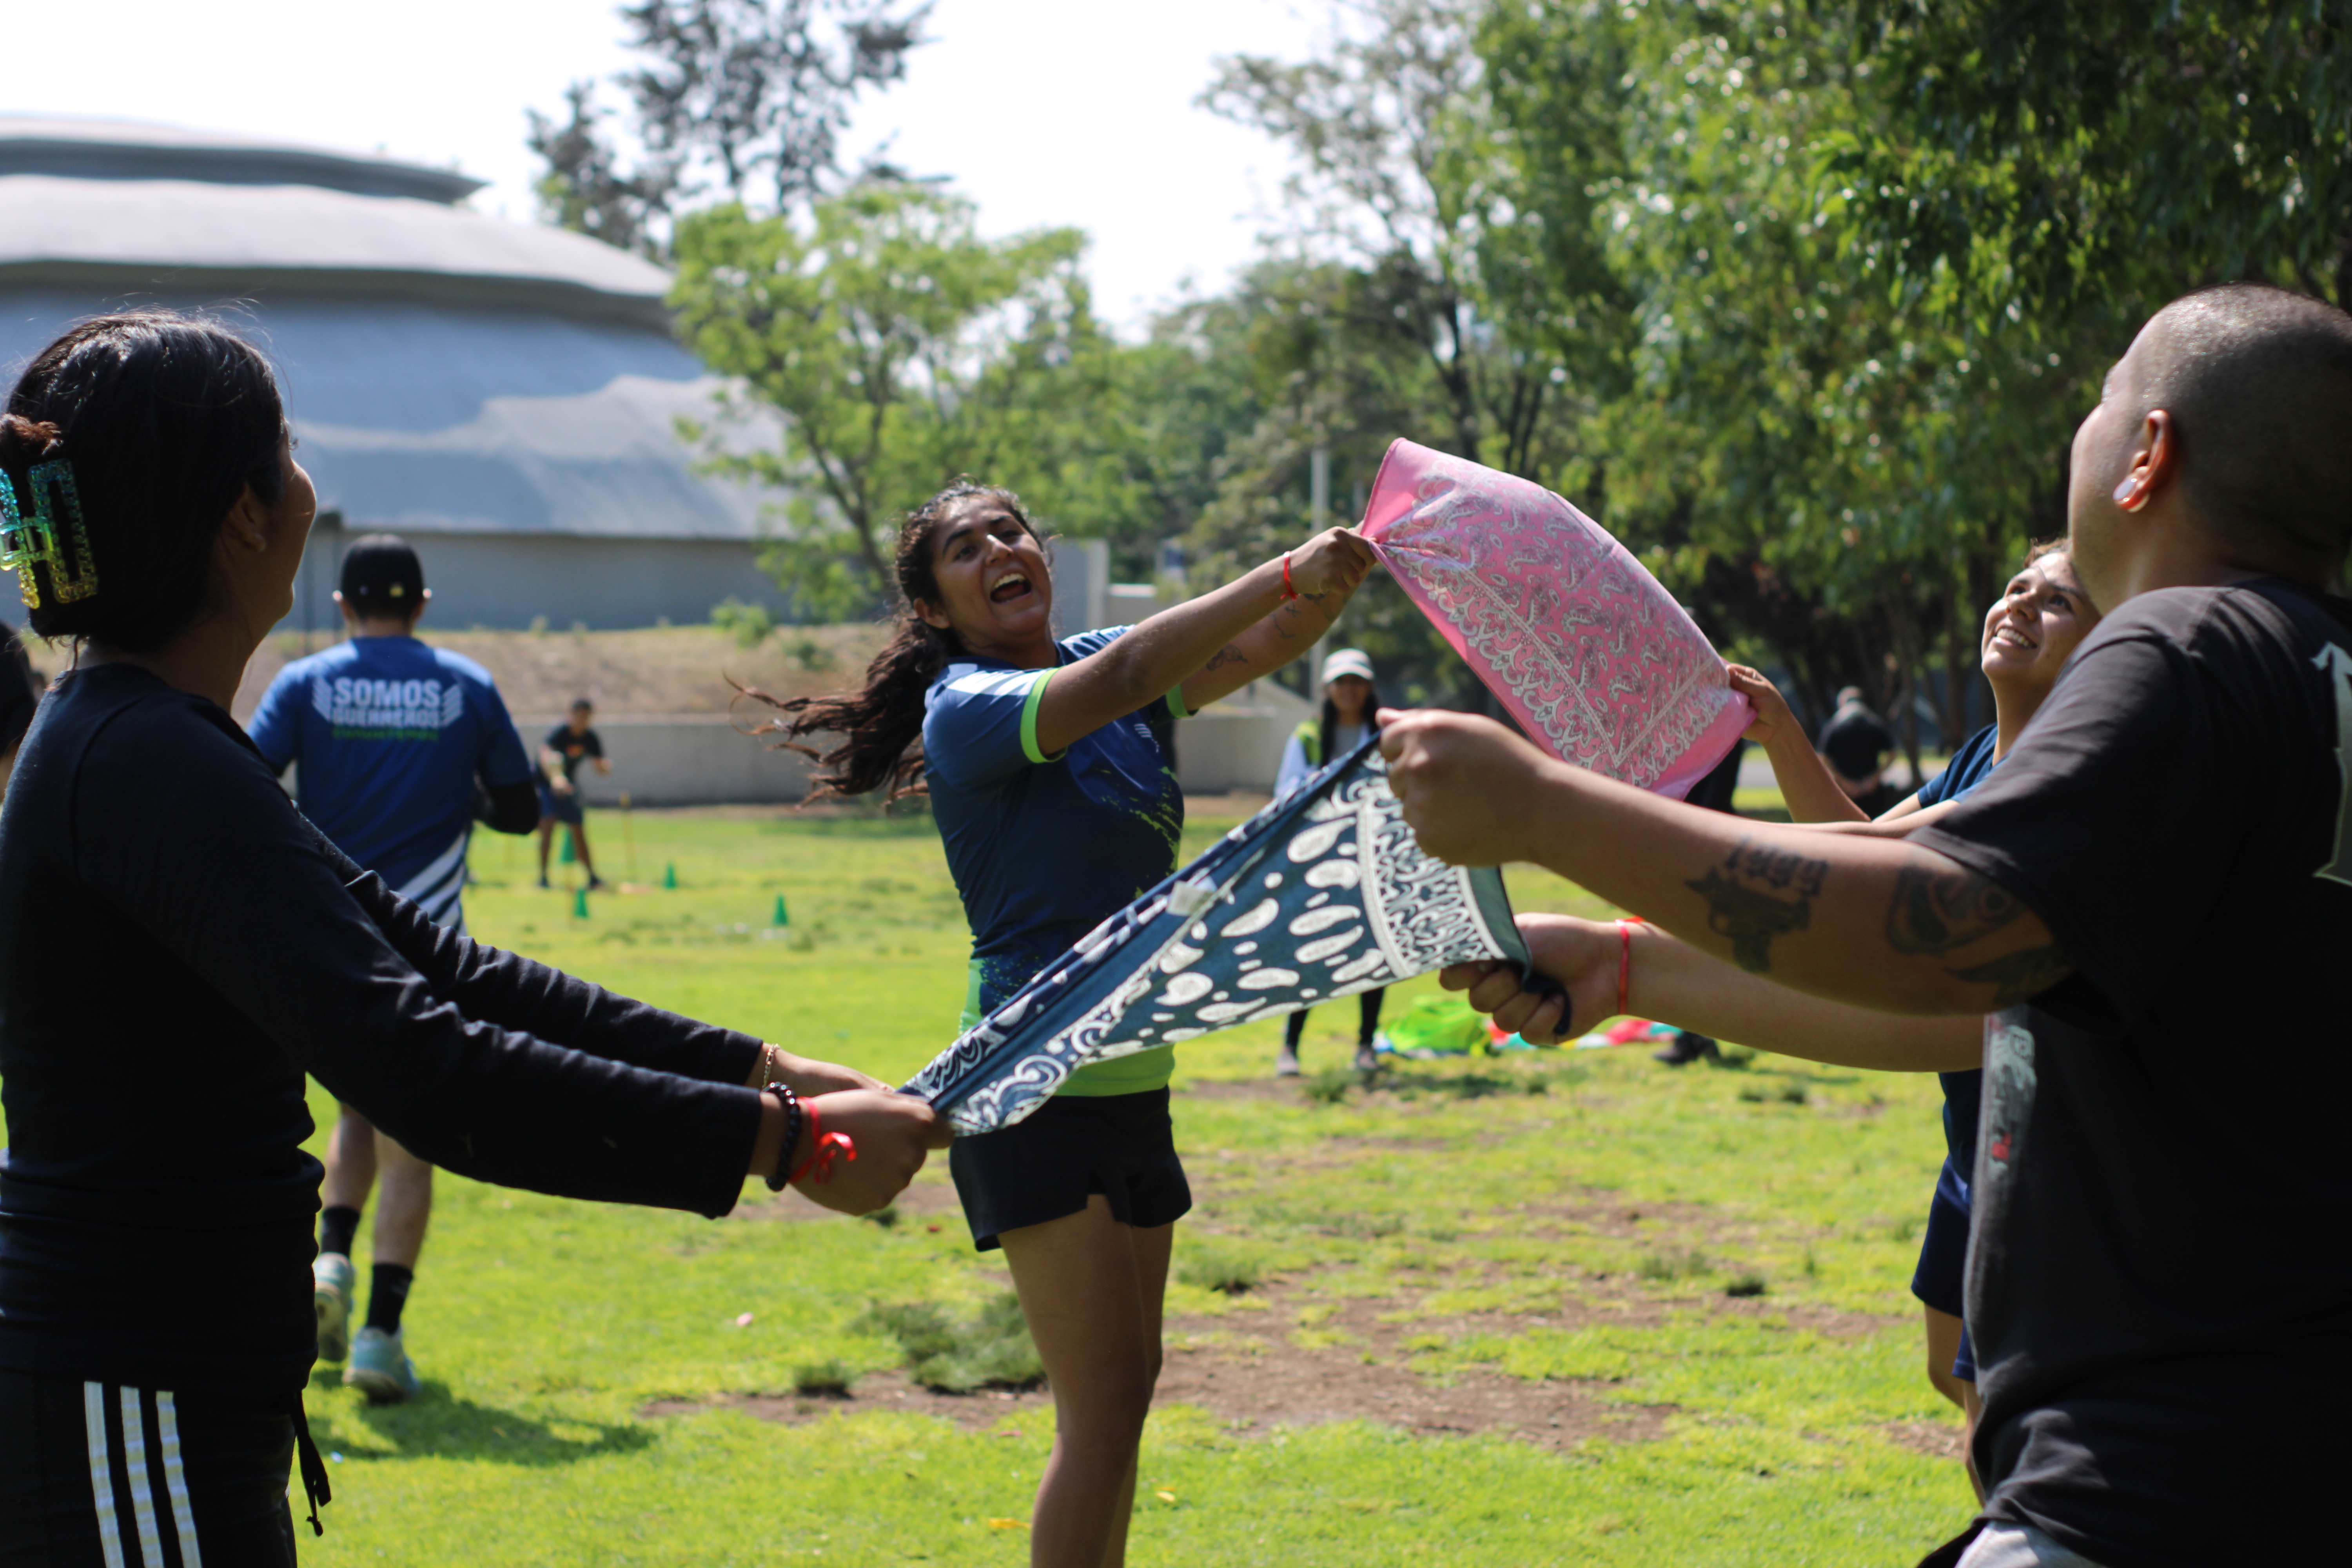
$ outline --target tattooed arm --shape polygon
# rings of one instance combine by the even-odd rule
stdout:
[[[1424,848],[1459,865],[1532,860],[1646,918],[1697,948],[1796,990],[1881,1012],[1979,1015],[2035,995],[2072,972],[2038,915],[1996,884],[1922,846],[1885,838],[1748,821],[1666,800],[1552,760],[1493,722],[1459,714],[1426,712],[1381,716],[1392,784]]]
[[[1538,972],[1558,984],[1538,992],[1527,991],[1515,963],[1483,962],[1449,967],[1440,977],[1446,988],[1466,991],[1471,1005],[1534,1043],[1546,1044],[1592,1026],[1617,1010],[1621,972],[1626,981],[1625,1007],[1629,1013],[1775,1053],[1834,1065],[1893,1071],[1957,1071],[1980,1065],[1983,1026],[1977,1016],[1904,1016],[1805,995],[1708,955],[1661,930],[1641,923],[1622,933],[1614,924],[1552,914],[1525,914],[1517,922]]]
[[[1183,708],[1193,713],[1303,655],[1333,624],[1361,581],[1359,577],[1314,589],[1302,587],[1297,597],[1281,601],[1275,609],[1230,640],[1181,687]],[[1357,545],[1370,560],[1369,546]]]

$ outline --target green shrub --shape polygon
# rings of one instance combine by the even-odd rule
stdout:
[[[828,1359],[823,1361],[799,1364],[793,1369],[793,1385],[795,1392],[804,1395],[841,1396],[848,1394],[855,1376],[839,1360]]]
[[[1646,1252],[1637,1263],[1636,1271],[1642,1279],[1664,1281],[1701,1275],[1709,1271],[1711,1266],[1707,1258],[1696,1248],[1678,1248],[1667,1247]]]
[[[919,1301],[874,1305],[854,1326],[856,1330],[896,1340],[901,1350],[909,1376],[926,1387],[950,1393],[966,1393],[984,1387],[1030,1388],[1044,1379],[1044,1370],[1022,1315],[1017,1296],[1008,1291],[1000,1294],[969,1318],[957,1318],[937,1303]]]
[[[711,609],[711,626],[732,638],[739,646],[748,649],[758,647],[775,628],[774,617],[764,605],[748,604],[731,596]]]
[[[1263,1261],[1254,1254],[1213,1237],[1188,1244],[1176,1260],[1177,1278],[1188,1284],[1230,1295],[1244,1294],[1262,1282]]]

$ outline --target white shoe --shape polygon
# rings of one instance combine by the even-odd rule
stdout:
[[[373,1404],[402,1403],[419,1395],[423,1389],[412,1360],[404,1353],[404,1331],[388,1334],[378,1328],[362,1327],[352,1344],[351,1362],[344,1373],[345,1385],[360,1388]]]
[[[314,1261],[314,1312],[316,1317],[318,1354],[320,1360],[331,1363],[342,1362],[350,1352],[350,1331],[355,1269],[350,1258],[342,1254],[320,1254]]]

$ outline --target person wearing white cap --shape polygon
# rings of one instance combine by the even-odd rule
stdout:
[[[1321,674],[1326,691],[1320,717],[1301,722],[1286,743],[1275,784],[1278,795],[1329,761],[1347,755],[1377,732],[1376,715],[1381,705],[1370,657],[1357,648],[1334,649],[1323,661]],[[1360,994],[1360,1037],[1353,1066],[1360,1071],[1372,1071],[1379,1066],[1373,1044],[1379,1025],[1383,990],[1375,988]],[[1284,1078],[1300,1074],[1298,1047],[1309,1009],[1302,1009],[1287,1018],[1284,1043],[1277,1056],[1276,1074]]]

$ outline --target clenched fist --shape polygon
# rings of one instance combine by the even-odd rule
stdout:
[[[1424,851],[1455,866],[1491,866],[1529,858],[1528,802],[1550,758],[1492,720],[1456,712],[1430,710],[1381,712],[1381,749],[1389,764],[1390,785]]]

